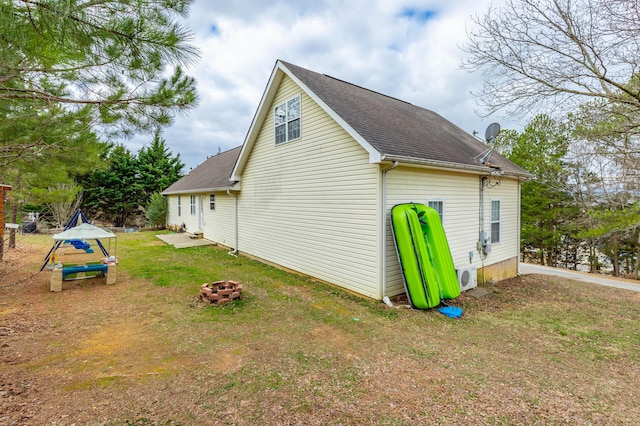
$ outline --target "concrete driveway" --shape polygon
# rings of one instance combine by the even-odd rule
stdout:
[[[525,274],[537,274],[557,276],[574,280],[592,283],[606,286],[619,288],[633,291],[640,292],[640,281],[619,278],[581,272],[563,269],[524,263],[520,263],[520,273]]]

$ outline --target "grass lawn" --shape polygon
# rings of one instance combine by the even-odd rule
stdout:
[[[541,276],[525,276],[485,286],[489,294],[477,299],[464,294],[454,302],[466,312],[461,320],[450,319],[433,310],[392,309],[304,277],[282,271],[213,246],[177,249],[164,244],[151,233],[119,234],[117,284],[108,287],[101,279],[65,281],[62,293],[49,293],[49,272],[37,272],[52,242],[51,236],[20,236],[17,249],[7,252],[0,266],[0,425],[24,424],[187,425],[216,424],[350,425],[483,424],[496,425],[535,424],[638,424],[640,411],[640,293]],[[201,283],[230,278],[243,282],[243,299],[221,307],[206,306],[196,299]]]

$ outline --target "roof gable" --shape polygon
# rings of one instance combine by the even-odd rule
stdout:
[[[242,147],[237,147],[232,149],[218,154],[209,158],[186,175],[170,186],[161,193],[165,195],[191,193],[226,190],[234,188],[233,183],[230,179],[231,172],[237,160]]]
[[[231,177],[238,181],[251,150],[277,91],[282,78],[285,74],[293,80],[364,148],[369,154],[370,162],[396,161],[430,166],[472,170],[480,173],[499,169],[503,172],[518,176],[528,176],[526,171],[497,153],[492,153],[489,164],[482,164],[478,160],[490,147],[436,113],[404,101],[381,94],[344,81],[281,61],[277,61]]]

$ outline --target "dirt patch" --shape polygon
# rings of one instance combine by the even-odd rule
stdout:
[[[354,338],[341,330],[334,327],[326,326],[320,326],[310,331],[310,337],[315,341],[323,341],[329,350],[341,352],[348,352],[351,347],[350,342]]]

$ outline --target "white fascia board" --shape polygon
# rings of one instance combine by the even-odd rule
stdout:
[[[254,144],[256,140],[262,124],[269,111],[266,107],[271,105],[284,75],[286,75],[290,78],[331,117],[352,137],[369,153],[369,159],[370,163],[380,163],[383,159],[381,153],[374,148],[358,133],[349,125],[334,111],[312,91],[295,76],[282,62],[278,60],[271,75],[251,124],[250,128],[247,134],[238,158],[230,177],[230,181],[241,182],[241,176]]]
[[[239,156],[233,169],[229,180],[235,182],[239,182],[244,168],[257,138],[261,126],[268,112],[267,106],[271,104],[283,75],[278,66],[279,60],[272,72],[269,80],[262,97],[244,141]]]
[[[463,165],[458,163],[423,159],[419,158],[402,156],[393,156],[388,155],[383,156],[383,160],[390,161],[397,161],[400,165],[428,168],[439,169],[453,171],[463,171],[480,174],[486,174],[492,170],[484,166],[479,166]]]
[[[476,166],[444,161],[432,160],[411,157],[383,155],[382,160],[389,162],[398,161],[401,165],[449,171],[470,173],[480,175],[487,175],[498,172],[498,173],[502,172],[502,175],[516,178],[520,180],[525,180],[531,176],[529,175],[511,172],[505,172],[498,168],[489,167],[480,165]]]
[[[369,153],[369,159],[370,163],[380,163],[382,160],[382,154],[372,146],[357,132],[348,124],[333,110],[302,82],[289,70],[279,60],[276,67],[280,69],[300,87],[304,90],[306,94],[310,97],[353,138]]]
[[[221,192],[230,191],[236,191],[240,189],[239,185],[232,185],[227,187],[207,188],[190,189],[177,191],[173,191],[169,192],[163,191],[161,194],[165,196],[172,195],[198,194],[209,193]]]

